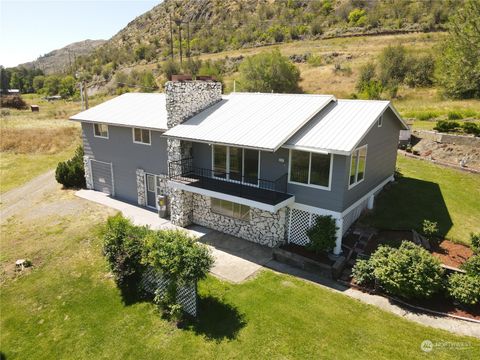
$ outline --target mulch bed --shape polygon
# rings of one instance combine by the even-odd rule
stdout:
[[[310,251],[303,246],[298,245],[290,243],[283,245],[280,248],[287,251],[297,254],[318,262],[331,266],[336,262],[331,260],[330,259],[326,253],[324,253],[318,254]]]

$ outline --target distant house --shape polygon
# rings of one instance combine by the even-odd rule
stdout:
[[[6,95],[20,95],[21,93],[19,89],[7,89],[6,91],[2,89],[0,89],[0,93]]]
[[[271,247],[287,242],[304,245],[308,242],[306,231],[319,215],[332,215],[339,228],[334,253],[341,253],[342,236],[365,208],[373,206],[375,197],[387,183],[393,180],[399,131],[408,128],[389,101],[341,100],[328,95],[238,93],[222,96],[220,83],[209,81],[176,81],[167,83],[165,94],[128,93],[70,117],[82,124],[87,186],[128,202],[155,209],[158,195],[166,195],[169,201],[170,219],[175,225],[184,226],[194,223]]]

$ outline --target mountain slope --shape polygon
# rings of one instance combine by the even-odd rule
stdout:
[[[67,71],[72,67],[75,61],[76,57],[83,56],[91,54],[93,50],[107,42],[104,40],[88,40],[72,43],[60,49],[54,50],[38,58],[37,60],[18,65],[28,68],[38,68],[44,71],[45,74],[59,73]]]
[[[462,6],[462,1],[446,0],[442,2],[432,0],[236,0],[167,0],[133,20],[128,25],[92,54],[79,60],[78,65],[88,72],[98,74],[103,71],[102,67],[108,64],[114,68],[122,64],[132,64],[165,60],[171,53],[169,16],[173,21],[173,49],[176,56],[180,51],[180,42],[184,56],[189,45],[192,55],[252,47],[298,40],[340,36],[346,34],[422,31],[430,31],[443,29],[449,15],[455,7]]]

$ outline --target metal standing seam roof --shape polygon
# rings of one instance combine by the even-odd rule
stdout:
[[[323,108],[336,98],[330,95],[278,94],[254,93],[234,93],[191,118],[167,131],[164,135],[180,139],[217,144],[229,145],[271,151],[276,151],[287,140]]]
[[[145,128],[164,131],[167,130],[167,117],[165,93],[126,93],[70,117],[70,120],[98,123],[104,123],[113,125]]]
[[[337,100],[326,107],[301,129],[297,132],[285,143],[284,147],[310,151],[334,153],[349,155],[356,147],[361,140],[370,129],[379,117],[387,108],[391,108],[405,128],[408,128],[389,101],[355,100]]]

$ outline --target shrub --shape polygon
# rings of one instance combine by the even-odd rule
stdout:
[[[245,59],[239,67],[240,77],[240,86],[243,91],[252,92],[277,92],[281,93],[296,92],[300,91],[298,84],[300,77],[300,73],[297,67],[290,61],[288,57],[283,56],[278,49],[268,52],[263,52]]]
[[[431,111],[423,111],[425,112],[420,112],[416,114],[416,117],[417,119],[422,121],[434,119],[434,118],[438,117],[438,113]]]
[[[317,253],[325,251],[331,251],[335,247],[336,241],[336,233],[338,229],[336,225],[335,219],[332,218],[332,216],[318,216],[315,221],[315,224],[311,228],[307,230],[307,235],[311,241],[307,246],[308,249]]]
[[[356,8],[351,11],[348,16],[349,23],[354,26],[363,26],[366,24],[367,20],[366,12],[364,9],[360,9]]]
[[[478,304],[480,301],[480,276],[473,276],[459,273],[455,273],[450,275],[448,279],[447,288],[449,296],[453,298],[456,301],[463,305],[469,306]]]
[[[425,56],[416,57],[414,56],[410,56],[407,61],[409,64],[408,69],[405,75],[405,82],[408,86],[412,87],[419,86],[431,86],[433,83],[434,72],[435,66],[435,62],[434,58],[430,54]]]
[[[462,264],[461,268],[466,271],[468,275],[476,276],[480,276],[480,255],[477,255],[470,257],[466,262]]]
[[[470,233],[470,235],[471,247],[474,253],[479,254],[480,254],[480,233]]]
[[[374,268],[371,262],[367,260],[359,259],[361,260],[357,260],[352,270],[352,274],[357,283],[361,285],[369,284],[373,283],[375,279],[374,272]]]
[[[422,233],[429,239],[430,239],[436,235],[438,234],[438,223],[425,219],[424,219],[422,223]]]
[[[86,186],[84,166],[83,159],[84,154],[83,147],[79,146],[76,150],[74,155],[71,159],[64,162],[60,162],[57,166],[55,174],[56,181],[61,184],[66,188],[83,188]]]
[[[440,290],[442,283],[443,270],[438,259],[434,257],[426,250],[408,241],[403,241],[398,249],[387,246],[380,246],[372,256],[370,261],[374,269],[374,273],[375,277],[388,294],[402,296],[406,298],[428,298]]]
[[[449,111],[447,115],[449,121],[450,120],[459,120],[463,118],[463,116],[461,112],[457,111]]]
[[[458,122],[452,121],[442,120],[438,120],[434,129],[435,130],[439,132],[452,132],[456,130],[456,129],[460,127],[460,125]]]
[[[142,227],[134,226],[129,219],[125,218],[120,214],[108,218],[104,231],[103,236],[104,241],[103,246],[103,252],[118,285],[123,288],[136,288],[139,282],[145,266],[141,263],[143,247],[143,239],[149,231],[146,227]]]
[[[12,108],[20,110],[24,110],[28,108],[27,104],[25,102],[21,97],[21,96],[16,95],[10,96],[6,96],[2,95],[1,97],[0,95],[0,107],[3,108]]]
[[[357,81],[356,88],[357,91],[362,92],[366,89],[367,86],[369,86],[370,82],[375,79],[376,73],[376,67],[375,63],[371,62],[369,62],[361,67],[360,70],[360,75]]]
[[[384,49],[381,54],[379,58],[379,77],[381,82],[384,87],[388,87],[395,86],[403,82],[408,71],[409,67],[406,51],[402,44],[397,46],[389,46]]]
[[[322,57],[319,55],[311,55],[307,57],[307,63],[312,66],[321,66],[323,62],[322,61]]]
[[[480,137],[480,125],[479,125],[475,123],[466,121],[466,122],[463,123],[462,128],[463,131],[468,134],[472,134],[478,137],[479,135]]]

